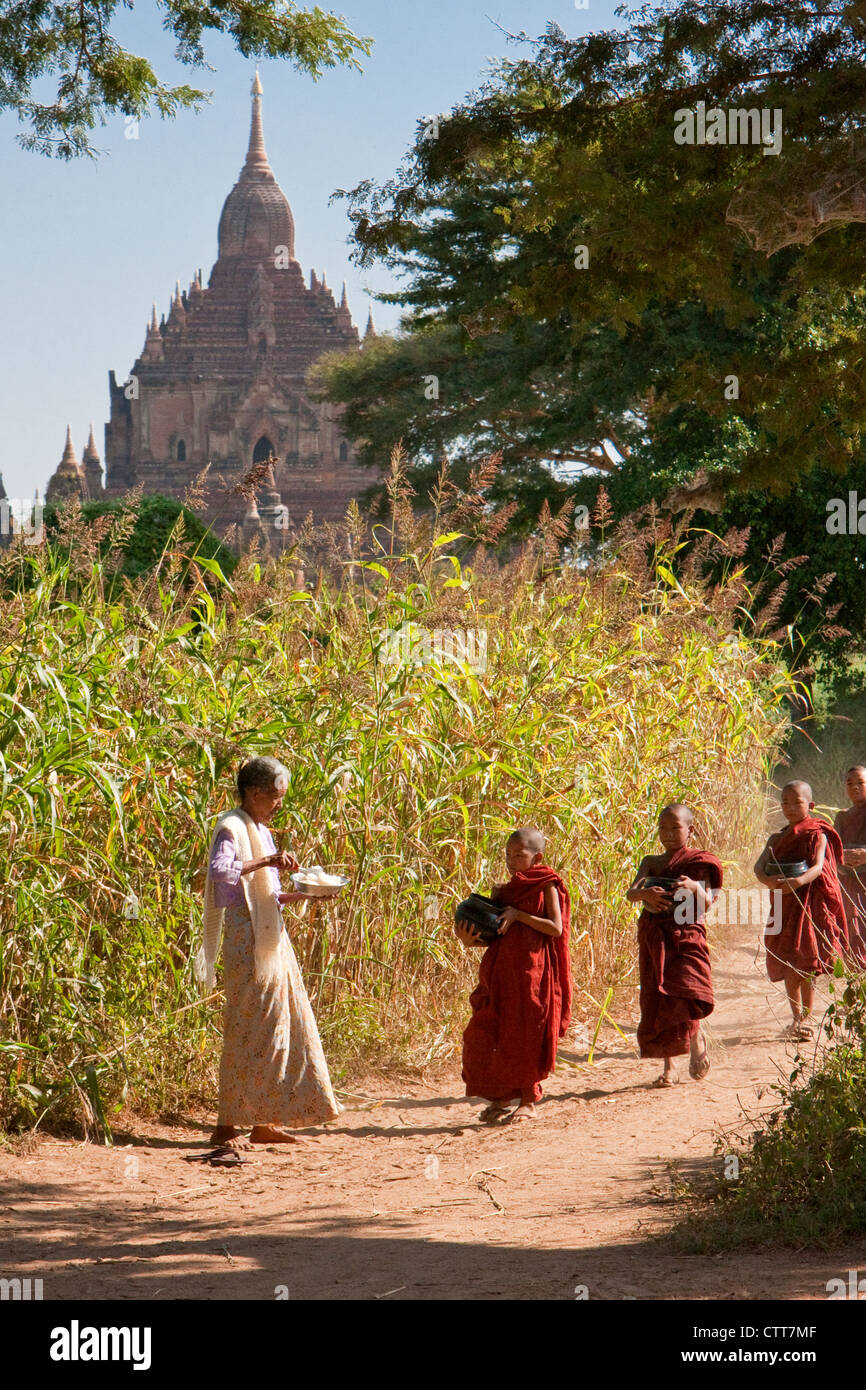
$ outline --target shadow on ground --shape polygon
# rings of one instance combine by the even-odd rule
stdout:
[[[370,1217],[355,1223],[314,1204],[307,1208],[303,1234],[262,1233],[253,1214],[214,1224],[205,1215],[130,1213],[128,1207],[105,1201],[84,1231],[79,1208],[59,1184],[12,1185],[3,1192],[7,1211],[28,1207],[28,1227],[0,1243],[0,1266],[5,1276],[41,1276],[46,1301],[184,1299],[271,1300],[280,1297],[308,1300],[570,1300],[587,1295],[590,1299],[773,1299],[826,1297],[826,1280],[856,1255],[776,1251],[771,1286],[765,1288],[766,1260],[745,1251],[729,1256],[690,1256],[671,1251],[664,1242],[620,1241],[610,1245],[546,1249],[518,1247],[501,1242],[492,1217],[489,1243],[443,1241],[413,1237],[410,1217],[382,1217],[380,1234],[370,1234]],[[45,1228],[79,1228],[75,1239],[46,1241]],[[243,1178],[232,1175],[229,1180],[243,1193]]]

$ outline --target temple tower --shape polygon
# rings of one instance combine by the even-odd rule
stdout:
[[[329,404],[312,400],[306,386],[306,371],[325,351],[360,349],[360,340],[349,309],[345,286],[339,306],[324,281],[311,272],[308,286],[295,255],[295,226],[291,209],[271,169],[263,140],[261,84],[255,75],[247,156],[237,181],[225,201],[219,221],[218,255],[205,288],[198,271],[185,292],[176,284],[167,317],[158,322],[154,305],[141,352],[125,382],[110,373],[111,417],[106,430],[106,496],[119,496],[134,486],[180,498],[191,481],[209,463],[211,481],[219,474],[226,484],[200,513],[221,534],[230,523],[251,534],[250,504],[232,490],[253,464],[276,460],[259,491],[256,517],[278,550],[289,525],[299,524],[310,511],[317,521],[342,519],[347,505],[375,480],[370,470],[357,463],[351,443],[341,434],[338,411]]]
[[[68,424],[65,444],[61,460],[47,485],[45,493],[45,501],[50,504],[63,502],[74,496],[82,501],[86,499],[87,493],[86,479],[75,453],[71,435],[71,428]]]

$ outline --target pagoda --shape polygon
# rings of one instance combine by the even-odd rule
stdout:
[[[295,227],[291,208],[270,167],[263,139],[261,82],[255,74],[248,152],[238,179],[223,205],[218,232],[218,256],[205,287],[199,270],[185,292],[177,283],[167,316],[158,319],[154,305],[141,353],[124,382],[110,372],[111,415],[106,430],[106,497],[119,496],[139,484],[144,491],[179,498],[209,463],[212,487],[199,515],[221,534],[232,525],[240,546],[244,536],[284,532],[312,513],[315,522],[342,520],[348,504],[374,481],[369,469],[358,464],[350,441],[341,433],[339,412],[333,405],[313,400],[306,384],[307,369],[325,352],[360,350],[361,342],[350,313],[345,286],[339,304],[322,276],[311,270],[308,284],[295,255]],[[262,468],[258,506],[235,489],[252,467],[270,460],[272,468]],[[371,315],[365,340],[375,335]]]

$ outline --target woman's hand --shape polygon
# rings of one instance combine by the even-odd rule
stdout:
[[[458,938],[466,948],[485,946],[489,943],[484,941],[477,929],[470,923],[463,921],[457,921],[455,924],[455,932]]]
[[[296,891],[290,892],[281,892],[277,895],[277,899],[280,904],[284,905],[307,900],[307,895],[302,892]]]
[[[279,849],[276,853],[271,855],[267,861],[270,866],[282,870],[296,871],[299,867],[299,863],[295,857],[287,851]]]

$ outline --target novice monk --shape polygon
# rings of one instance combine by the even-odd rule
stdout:
[[[694,828],[692,810],[677,802],[662,809],[657,830],[665,853],[643,858],[626,897],[645,905],[638,922],[641,1015],[637,1036],[641,1057],[664,1058],[664,1071],[653,1084],[657,1087],[673,1086],[679,1079],[673,1058],[690,1053],[689,1074],[697,1081],[705,1078],[711,1067],[699,1022],[714,1010],[710,962],[704,923],[705,913],[722,884],[723,873],[720,861],[708,852],[689,847]],[[645,887],[648,876],[676,879],[676,886],[670,893],[661,887]]]
[[[847,927],[849,957],[858,968],[866,968],[866,848],[853,849],[849,846],[866,846],[866,766],[859,765],[849,769],[846,776],[846,791],[852,804],[850,809],[839,812],[835,819],[835,827],[840,836],[844,850],[844,864],[838,868]]]
[[[505,904],[498,939],[487,945],[468,923],[457,923],[455,932],[466,947],[488,945],[480,963],[479,982],[470,999],[473,1015],[464,1033],[462,1074],[468,1096],[481,1096],[489,1102],[479,1117],[487,1124],[531,1120],[543,1092],[540,1084],[554,1068],[558,1041],[566,1033],[571,1013],[572,984],[569,952],[570,896],[561,877],[544,863],[545,838],[536,828],[516,830],[507,841],[505,854],[510,880],[493,888],[492,896]]]
[[[754,868],[760,884],[781,894],[781,921],[772,910],[764,933],[768,978],[774,982],[784,982],[793,1017],[785,1035],[798,1041],[812,1037],[812,1027],[807,1021],[813,1005],[813,976],[828,973],[846,943],[845,915],[836,867],[842,857],[842,844],[836,829],[813,816],[814,804],[810,784],[800,780],[787,783],[781,791],[781,808],[789,827],[770,836]],[[809,869],[793,879],[773,874],[772,862],[780,863],[806,861]]]

